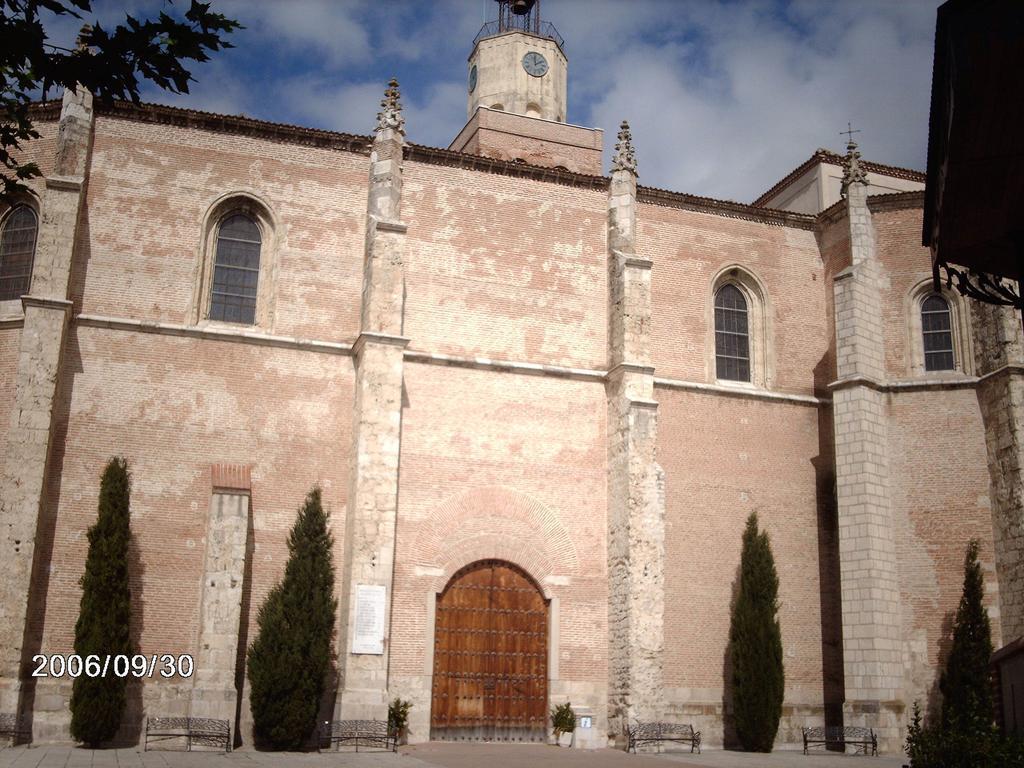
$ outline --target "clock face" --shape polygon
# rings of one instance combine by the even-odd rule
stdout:
[[[469,75],[469,92],[471,93],[474,91],[477,84],[477,79],[478,75],[477,70],[477,66],[474,64],[471,69]]]
[[[526,72],[532,76],[537,77],[541,77],[547,73],[548,69],[548,63],[542,54],[532,51],[526,54],[522,60],[522,64]]]

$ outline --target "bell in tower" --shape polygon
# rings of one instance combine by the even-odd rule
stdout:
[[[564,40],[552,24],[541,19],[541,0],[497,0],[497,18],[484,24],[475,38],[468,61],[467,82],[468,98],[467,123],[449,147],[453,150],[494,158],[568,170],[593,175],[601,174],[602,131],[567,124],[567,61],[564,51]]]
[[[566,120],[567,64],[562,37],[551,23],[541,21],[541,0],[497,0],[497,19],[484,25],[474,40],[474,47],[468,61],[468,118],[472,118],[479,106],[560,122]]]

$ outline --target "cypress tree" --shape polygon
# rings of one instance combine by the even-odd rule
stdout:
[[[332,637],[337,604],[334,594],[333,539],[327,529],[327,519],[322,507],[320,487],[314,487],[308,495],[288,538],[289,555],[283,580],[272,589],[258,613],[258,635],[248,650],[248,671],[250,682],[250,699],[256,739],[264,745],[281,749],[299,749],[306,744],[316,726],[317,714],[332,661]]]
[[[742,746],[746,751],[768,752],[772,750],[780,719],[784,692],[784,673],[780,625],[777,618],[778,578],[767,532],[759,532],[756,513],[751,513],[743,535],[739,587],[733,610],[730,631],[731,655],[733,678],[733,708],[736,732]]]
[[[943,729],[971,732],[979,732],[991,729],[993,721],[993,706],[989,681],[989,661],[993,651],[989,618],[983,605],[984,581],[978,557],[979,540],[971,540],[968,545],[964,565],[963,591],[954,622],[952,647],[939,686],[943,697],[941,720]]]
[[[130,656],[134,653],[130,635],[131,610],[128,565],[130,534],[130,477],[125,459],[116,456],[109,461],[102,476],[97,521],[87,532],[89,546],[84,573],[80,581],[82,592],[79,617],[75,627],[74,651],[85,660],[90,655],[98,656],[101,664],[106,655],[124,654]],[[126,702],[126,680],[111,673],[105,676],[83,674],[75,678],[70,706],[72,716],[70,727],[73,738],[93,747],[114,737],[120,725]]]

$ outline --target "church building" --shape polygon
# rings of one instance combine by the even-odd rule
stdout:
[[[580,719],[576,747],[614,745],[637,718],[692,723],[710,746],[728,739],[731,717],[728,635],[744,525],[753,511],[771,538],[778,574],[786,692],[776,748],[795,747],[805,725],[860,725],[876,729],[883,752],[899,753],[913,702],[934,706],[969,539],[979,539],[996,648],[1024,634],[1022,446],[1024,355],[1019,315],[936,288],[921,237],[924,174],[862,160],[852,140],[844,156],[821,149],[750,205],[643,186],[644,153],[625,121],[615,137],[569,122],[565,42],[531,0],[499,0],[497,17],[473,41],[466,68],[467,123],[446,149],[407,142],[398,83],[387,86],[372,135],[354,135],[150,104],[101,103],[82,89],[33,107],[37,131],[24,156],[43,170],[30,195],[0,210],[0,711],[24,716],[36,742],[69,742],[71,675],[33,660],[72,655],[89,527],[95,522],[100,476],[110,456],[125,456],[132,474],[132,634],[141,655],[175,660],[175,673],[131,680],[123,737],[138,738],[146,715],[228,719],[236,745],[252,744],[245,661],[260,604],[284,572],[287,534],[309,489],[320,486],[337,549],[337,678],[324,709],[336,719],[385,718],[390,699],[411,700],[408,739],[546,741],[551,707],[569,700]],[[610,169],[601,164],[605,140],[615,145]]]

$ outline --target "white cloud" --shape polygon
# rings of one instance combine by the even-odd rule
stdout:
[[[279,83],[276,96],[286,102],[289,109],[303,118],[302,123],[313,127],[359,134],[372,134],[386,84],[374,81],[339,84],[330,79],[317,76],[302,76]],[[439,82],[429,86],[425,93],[403,94],[402,100],[409,141],[426,145],[446,147],[456,134],[451,129],[451,115],[463,116],[465,112],[465,91],[461,83]]]
[[[216,4],[217,11],[241,21],[247,28],[248,36],[258,40],[258,44],[271,51],[304,55],[315,54],[322,66],[331,68],[367,62],[372,54],[369,32],[359,17],[370,4],[365,0],[346,0],[342,3],[331,0],[292,0],[254,3],[248,0],[223,0]]]
[[[589,18],[590,40],[563,31],[574,47],[583,46],[586,67],[570,71],[571,88],[581,76],[593,99],[574,120],[596,124],[612,137],[622,117],[631,120],[643,183],[704,195],[750,201],[821,146],[842,150],[839,134],[849,120],[855,124],[865,157],[881,162],[922,167],[925,153],[935,3],[836,4],[804,3],[791,8],[791,18],[780,16],[775,5],[760,4],[652,3],[645,10],[674,13],[661,19],[658,29],[650,28],[652,14],[639,11],[627,19],[615,5],[593,4]],[[603,56],[592,55],[606,43],[608,19],[599,18],[602,11],[625,25],[622,43]]]
[[[565,37],[569,61],[570,121],[605,129],[606,163],[621,118],[631,120],[643,184],[749,202],[821,146],[842,151],[841,130],[852,121],[866,159],[921,169],[925,156],[935,9],[940,0],[868,0],[825,2],[819,0],[712,2],[703,0],[547,0],[542,10]],[[194,97],[174,102],[220,112],[242,112],[263,118],[364,134],[371,131],[387,79],[394,74],[401,81],[410,141],[446,147],[465,121],[464,61],[482,21],[495,16],[494,0],[388,0],[301,0],[254,2],[215,0],[214,8],[249,27],[231,38],[240,48],[216,54],[213,63],[195,67]],[[137,0],[146,15],[153,0]],[[169,98],[150,88],[145,97]],[[113,2],[98,9],[109,17]]]

